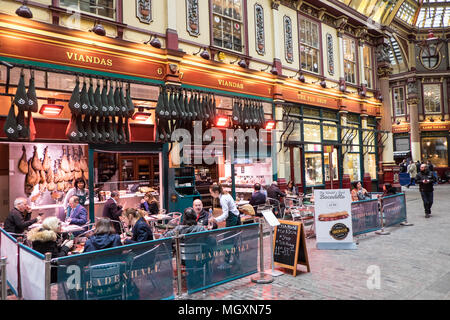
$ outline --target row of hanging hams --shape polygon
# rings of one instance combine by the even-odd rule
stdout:
[[[239,127],[243,129],[253,128],[254,129],[258,129],[263,127],[265,123],[264,113],[264,109],[262,103],[251,100],[245,99],[235,99],[233,103],[232,112],[232,122],[235,128]]]
[[[178,128],[191,129],[193,121],[202,121],[204,127],[208,128],[213,126],[214,120],[216,116],[216,100],[213,94],[202,93],[198,91],[189,90],[173,87],[169,88],[161,85],[155,112],[157,131],[156,137],[158,141],[165,142],[170,141],[172,132]]]
[[[83,153],[81,146],[76,147],[72,147],[72,154],[70,154],[70,147],[62,147],[62,154],[61,158],[54,161],[52,166],[52,160],[48,152],[48,147],[44,148],[44,153],[42,161],[39,157],[36,146],[34,146],[34,152],[32,157],[28,160],[25,145],[22,148],[22,155],[19,160],[18,167],[19,171],[25,175],[25,194],[30,195],[36,185],[39,185],[39,193],[41,194],[47,191],[51,192],[55,191],[66,192],[73,187],[73,182],[75,179],[82,178],[87,181],[89,177],[87,160]]]
[[[10,108],[3,128],[5,133],[9,140],[17,141],[18,140],[25,140],[34,141],[36,133],[34,122],[32,116],[32,112],[38,112],[39,107],[36,93],[35,84],[34,71],[30,70],[30,77],[28,91],[25,84],[25,74],[22,68],[20,75],[18,86],[14,98],[12,99]],[[16,115],[16,106],[18,110]]]
[[[92,78],[88,81],[85,77],[80,91],[80,80],[77,76],[76,83],[69,101],[69,108],[72,114],[71,119],[66,131],[66,135],[71,142],[104,143],[131,143],[131,137],[129,120],[134,114],[135,108],[130,95],[130,83],[126,86],[124,95],[124,84],[116,81],[114,87],[114,81],[110,80],[97,81],[95,91]]]

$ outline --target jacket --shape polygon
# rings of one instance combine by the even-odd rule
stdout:
[[[130,244],[134,243],[139,242],[149,241],[154,239],[152,231],[150,227],[144,219],[145,218],[140,218],[135,224],[132,229],[132,238],[125,241],[125,244]]]
[[[202,210],[198,216],[197,218],[197,222],[200,222],[203,226],[207,226],[208,225],[209,213],[209,212],[204,209],[202,209]]]
[[[419,190],[422,192],[433,192],[434,190],[433,184],[436,182],[436,179],[432,172],[426,169],[427,170],[421,171],[416,175],[416,181],[419,185]],[[424,184],[424,180],[428,180],[431,182],[425,183]]]
[[[255,207],[258,205],[267,203],[266,202],[266,195],[259,191],[253,193],[249,202],[249,204]]]
[[[83,206],[79,204],[76,208],[72,210],[70,216],[71,220],[70,224],[79,225],[83,225],[87,223],[87,212],[84,206]]]
[[[106,201],[106,202],[103,209],[103,217],[106,217],[113,221],[118,221],[116,222],[112,222],[117,233],[121,235],[120,220],[121,219],[119,219],[122,214],[122,206],[116,204],[115,200],[111,198]]]
[[[201,225],[194,225],[190,226],[186,225],[179,225],[174,228],[174,229],[167,231],[164,235],[164,237],[171,237],[175,236],[175,231],[178,231],[180,235],[183,234],[193,233],[198,232],[206,231],[206,228]]]
[[[4,223],[4,230],[7,232],[12,233],[21,234],[31,225],[37,222],[37,219],[31,219],[31,213],[27,212],[25,215],[16,208],[15,208],[10,211],[10,212]]]
[[[57,235],[53,230],[40,229],[36,229],[29,232],[28,236],[28,240],[31,241],[33,249],[45,255],[45,253],[49,252],[52,254],[52,258],[56,258],[66,256],[71,249],[65,246],[58,246],[57,241]]]
[[[140,207],[141,209],[146,211],[153,215],[154,214],[158,214],[159,212],[158,204],[157,202],[153,202],[149,203],[146,201],[142,203],[141,202]]]
[[[267,197],[270,198],[275,199],[279,201],[280,201],[280,197],[285,197],[286,195],[285,193],[281,192],[281,191],[277,185],[273,185],[273,183],[267,190]]]
[[[122,245],[120,237],[118,234],[109,234],[105,233],[107,234],[95,234],[90,237],[86,242],[84,248],[84,252],[89,252],[120,246]]]
[[[417,167],[414,163],[409,165],[407,170],[410,175],[410,178],[415,178],[417,174]]]

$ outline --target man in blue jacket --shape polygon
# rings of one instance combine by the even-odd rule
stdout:
[[[261,185],[258,183],[257,182],[254,186],[254,192],[251,197],[249,204],[253,206],[254,207],[255,215],[260,216],[262,215],[260,214],[258,214],[257,211],[257,206],[260,205],[265,204],[266,202],[266,196],[265,194],[261,192]]]
[[[71,212],[69,217],[66,221],[70,224],[72,224],[80,226],[84,225],[88,222],[86,209],[81,205],[78,197],[76,196],[72,196],[69,200],[69,205],[71,208]],[[73,232],[74,236],[76,236],[84,232],[85,231],[81,231],[77,232]]]

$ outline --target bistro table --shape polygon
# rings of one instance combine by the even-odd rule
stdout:
[[[61,230],[60,233],[70,233],[84,231],[84,227],[86,226],[80,226],[72,224],[69,224],[65,222],[62,222],[61,226]],[[38,223],[36,223],[29,226],[29,229],[39,228],[42,227],[42,224]]]

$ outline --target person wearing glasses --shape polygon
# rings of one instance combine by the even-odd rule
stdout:
[[[24,233],[25,230],[30,226],[35,223],[40,223],[43,219],[38,215],[37,218],[31,219],[31,209],[28,203],[26,198],[20,197],[15,199],[14,204],[14,208],[10,212],[4,223],[4,229],[6,232],[15,234],[15,235]]]

